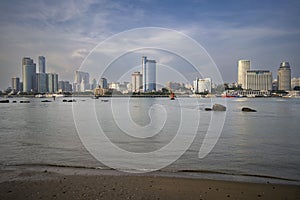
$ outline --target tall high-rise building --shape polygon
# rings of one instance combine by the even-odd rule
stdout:
[[[39,56],[38,59],[39,69],[39,73],[45,73],[46,69],[46,64],[45,57],[43,56]]]
[[[278,90],[282,90],[287,91],[291,90],[291,71],[290,66],[288,62],[282,62],[278,70],[278,74],[277,78],[278,84]]]
[[[251,70],[246,72],[246,88],[243,89],[259,90],[270,91],[272,90],[272,74],[270,71],[262,70]]]
[[[249,72],[250,68],[250,60],[239,60],[238,63],[238,85],[240,85],[244,90],[246,87],[246,74],[248,70]]]
[[[22,72],[23,88],[23,92],[35,92],[36,90],[36,65],[32,59],[28,57],[24,57],[22,60]]]
[[[48,87],[47,91],[50,93],[56,93],[58,90],[58,74],[50,73],[47,74]]]
[[[50,93],[54,93],[54,84],[53,79],[54,81],[53,74],[52,73],[48,73],[47,75],[48,85],[47,83],[48,87],[47,91]]]
[[[89,73],[80,71],[76,71],[75,74],[75,82],[74,87],[75,85],[76,92],[84,92],[86,90],[90,89],[89,78]]]
[[[12,89],[16,91],[20,91],[20,78],[18,77],[13,77],[12,80]]]
[[[48,90],[47,85],[48,87],[48,83],[47,79],[48,77],[46,73],[38,73],[36,74],[37,86],[37,91],[40,93],[46,93]]]
[[[107,89],[108,87],[107,79],[105,78],[101,78],[99,82],[99,87],[103,89]]]
[[[132,89],[131,87],[132,92],[140,92],[140,89],[142,89],[142,74],[139,72],[134,72],[132,75]]]
[[[54,73],[53,76],[53,86],[55,94],[57,91],[58,93],[58,74]]]
[[[156,91],[156,61],[154,60],[148,60],[146,56],[143,56],[142,59],[142,67],[143,85],[143,92],[147,92]]]

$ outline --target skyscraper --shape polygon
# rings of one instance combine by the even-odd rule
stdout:
[[[47,91],[50,93],[54,93],[54,89],[53,74],[52,73],[48,73],[47,75],[48,85],[47,83],[48,87]]]
[[[44,56],[39,56],[38,59],[39,69],[39,73],[45,73],[46,69],[45,71],[46,66],[44,65],[46,64],[45,61],[46,63],[45,58]]]
[[[46,93],[48,91],[47,87],[48,81],[47,83],[47,78],[48,78],[46,73],[38,73],[36,74],[37,86],[37,91],[40,93]]]
[[[246,75],[247,71],[251,70],[250,69],[250,60],[239,60],[238,63],[238,83],[244,90],[246,87]]]
[[[142,74],[139,72],[134,72],[132,75],[132,92],[140,92],[140,90],[142,87]]]
[[[270,71],[262,70],[251,70],[246,72],[246,88],[243,89],[259,90],[270,91],[272,90],[272,74]]]
[[[278,75],[277,79],[278,83],[278,90],[282,90],[287,91],[291,90],[291,71],[290,67],[289,62],[282,62],[278,70]]]
[[[23,92],[35,92],[36,90],[36,64],[32,61],[34,60],[28,57],[24,57],[22,60],[22,72],[23,88]]]
[[[156,61],[154,60],[148,60],[146,56],[143,56],[142,59],[142,67],[143,85],[143,92],[147,92],[156,91]]]
[[[92,80],[91,89],[91,90],[95,90],[93,89],[97,88],[97,80],[95,78]]]
[[[58,90],[58,74],[50,73],[47,74],[48,87],[47,91],[50,93],[56,93]]]
[[[105,78],[101,78],[99,82],[99,84],[100,88],[105,89],[109,88],[108,87],[107,79]]]
[[[20,78],[18,77],[13,77],[12,80],[12,89],[16,91],[20,91]]]

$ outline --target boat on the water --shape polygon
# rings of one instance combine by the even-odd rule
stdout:
[[[172,91],[169,96],[170,98],[170,100],[175,100],[175,95]]]

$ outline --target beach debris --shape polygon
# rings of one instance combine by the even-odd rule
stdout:
[[[212,108],[205,108],[205,111],[212,111]]]
[[[243,107],[242,110],[244,112],[258,112],[256,110],[251,108],[245,107]]]

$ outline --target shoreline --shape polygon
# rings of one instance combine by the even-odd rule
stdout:
[[[300,185],[277,184],[268,182],[264,183],[256,183],[220,180],[214,180],[173,176],[165,176],[158,173],[136,174],[131,174],[114,170],[102,170],[65,167],[33,166],[2,166],[0,172],[0,199],[97,199],[286,199],[300,199]]]

